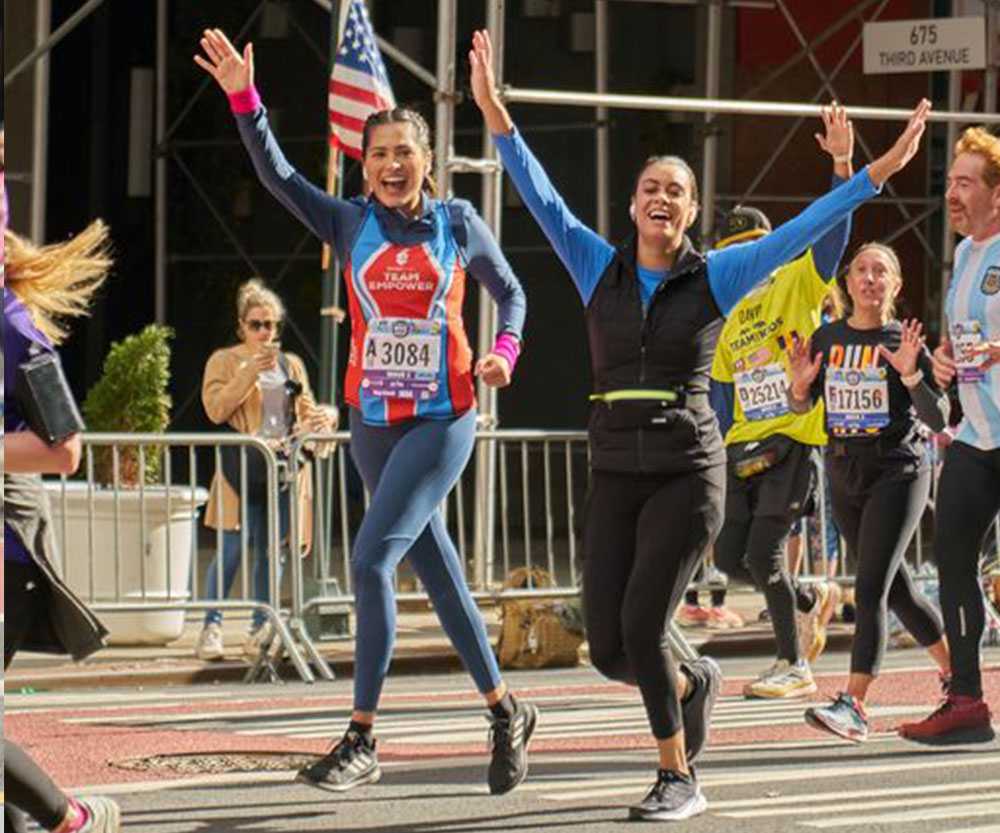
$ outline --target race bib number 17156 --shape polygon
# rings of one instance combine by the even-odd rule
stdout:
[[[889,413],[887,371],[883,366],[860,369],[827,369],[825,384],[825,404],[828,424],[833,429],[840,431],[857,431],[879,429],[890,423]]]

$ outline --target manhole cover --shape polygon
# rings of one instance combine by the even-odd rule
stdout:
[[[209,774],[255,772],[273,772],[297,770],[315,761],[317,756],[298,753],[274,752],[226,752],[222,753],[211,753],[160,755],[116,761],[112,764],[119,768],[134,771],[157,771],[184,774]]]

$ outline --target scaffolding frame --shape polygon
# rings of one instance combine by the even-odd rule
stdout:
[[[825,70],[815,55],[818,48],[852,22],[878,17],[891,0],[861,0],[810,43],[785,0],[593,0],[595,31],[595,93],[502,87],[506,102],[594,108],[596,122],[596,228],[601,235],[609,234],[610,178],[609,111],[618,108],[703,114],[702,233],[710,234],[720,197],[717,186],[718,136],[712,121],[725,114],[791,117],[793,121],[763,167],[736,201],[776,199],[756,191],[804,119],[819,116],[821,99],[838,98],[835,81],[862,39],[859,33],[830,72]],[[667,5],[699,5],[706,10],[703,97],[619,95],[608,91],[610,4],[614,2],[649,2]],[[376,38],[384,55],[434,90],[437,181],[447,195],[453,174],[472,173],[482,176],[481,213],[497,238],[501,239],[502,170],[485,126],[480,160],[455,157],[454,148],[457,62],[457,0],[438,0],[436,68],[432,73],[383,38]],[[173,136],[211,81],[205,77],[171,123],[167,109],[169,0],[157,0],[156,29],[155,190],[155,315],[160,323],[167,319],[167,208],[168,164],[172,161],[219,225],[237,257],[259,274],[261,261],[282,261],[279,276],[295,261],[310,238],[306,232],[291,253],[252,256],[178,154]],[[724,8],[770,8],[779,10],[801,48],[738,99],[720,99],[722,62],[721,51]],[[48,133],[48,53],[105,2],[88,0],[56,30],[50,33],[51,0],[38,0],[37,47],[4,77],[5,88],[29,67],[34,66],[35,140],[32,179],[32,235],[39,240],[44,236],[45,198],[45,157]],[[949,72],[947,110],[931,113],[930,121],[946,124],[946,169],[950,164],[958,125],[969,122],[1000,124],[997,106],[999,3],[981,0],[986,21],[988,45],[982,112],[960,112],[960,73]],[[495,505],[495,448],[485,442],[478,452],[473,583],[481,587],[492,570]],[[941,263],[941,289],[946,289],[954,248],[954,236],[944,224],[940,258],[921,226],[942,207],[942,199],[901,198],[889,183],[887,199],[901,214],[901,224],[889,234],[890,241],[912,230],[932,262]],[[805,59],[820,79],[810,102],[792,103],[756,99],[759,93]],[[496,44],[496,77],[502,85],[506,0],[485,0],[487,26]],[[858,145],[868,160],[874,158],[858,123],[868,120],[906,120],[910,111],[888,108],[851,106],[848,111],[855,122]],[[496,327],[496,310],[482,288],[477,343],[480,355],[492,348]],[[483,426],[497,427],[497,392],[478,382]],[[240,41],[271,0],[258,0],[235,40]],[[332,13],[334,0],[308,0]],[[322,373],[331,373],[325,353],[319,359]],[[792,194],[790,200],[804,200],[812,196]]]

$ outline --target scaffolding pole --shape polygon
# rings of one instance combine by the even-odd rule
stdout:
[[[495,536],[497,445],[493,440],[477,444],[473,555],[471,582],[476,589],[486,589],[492,579],[495,554]],[[481,195],[482,217],[498,241],[501,237],[503,169],[497,161],[496,147],[484,123],[482,134],[482,153],[484,165],[478,172],[482,175]],[[484,356],[493,350],[497,332],[497,308],[488,291],[480,284],[477,355]],[[504,0],[486,0],[486,24],[494,43],[493,68],[496,78],[502,77],[504,45]],[[481,417],[480,424],[493,431],[498,425],[498,391],[488,386],[480,379],[476,385]]]
[[[609,111],[606,107],[596,107],[596,165],[597,231],[600,236],[606,239],[610,236],[610,136]],[[609,58],[609,3],[605,0],[595,0],[595,83],[597,92],[601,94],[608,92]]]
[[[31,237],[38,246],[44,243],[46,234],[47,158],[49,142],[49,111],[50,65],[46,44],[54,39],[49,34],[51,23],[51,0],[38,0],[36,7],[36,42],[39,46],[5,79],[5,88],[9,80],[17,75],[21,67],[25,67],[35,60],[33,84],[33,132],[31,206]]]
[[[817,104],[794,102],[756,101],[645,95],[601,94],[576,91],[564,91],[507,87],[502,91],[506,103],[590,107],[604,106],[610,108],[714,114],[775,116],[784,117],[803,116],[819,119],[822,107]],[[907,121],[912,114],[911,110],[895,108],[851,106],[846,108],[849,117],[855,120]],[[940,112],[932,111],[927,121],[966,123],[970,121],[970,114],[951,110]],[[976,113],[975,121],[986,124],[1000,124],[1000,113]]]
[[[715,225],[718,160],[718,134],[712,114],[705,116],[705,129],[703,145],[703,154],[701,224],[702,241],[709,241]],[[705,72],[705,98],[718,98],[721,88],[722,0],[709,0],[707,4],[706,38],[707,42]]]
[[[167,234],[168,224],[167,173],[168,159],[165,147],[168,123],[168,36],[169,0],[157,0],[156,29],[156,48],[155,157],[154,251],[155,309],[155,319],[158,324],[166,324],[168,314],[167,271]]]
[[[435,108],[435,154],[434,161],[436,182],[442,198],[449,198],[451,191],[451,171],[448,164],[453,152],[455,86],[455,57],[457,33],[456,17],[457,13],[456,0],[439,0],[438,9]]]

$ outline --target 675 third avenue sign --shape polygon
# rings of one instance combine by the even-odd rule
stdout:
[[[983,16],[868,23],[864,25],[863,36],[864,74],[870,74],[972,69],[984,68],[986,64],[986,45],[985,26]]]

